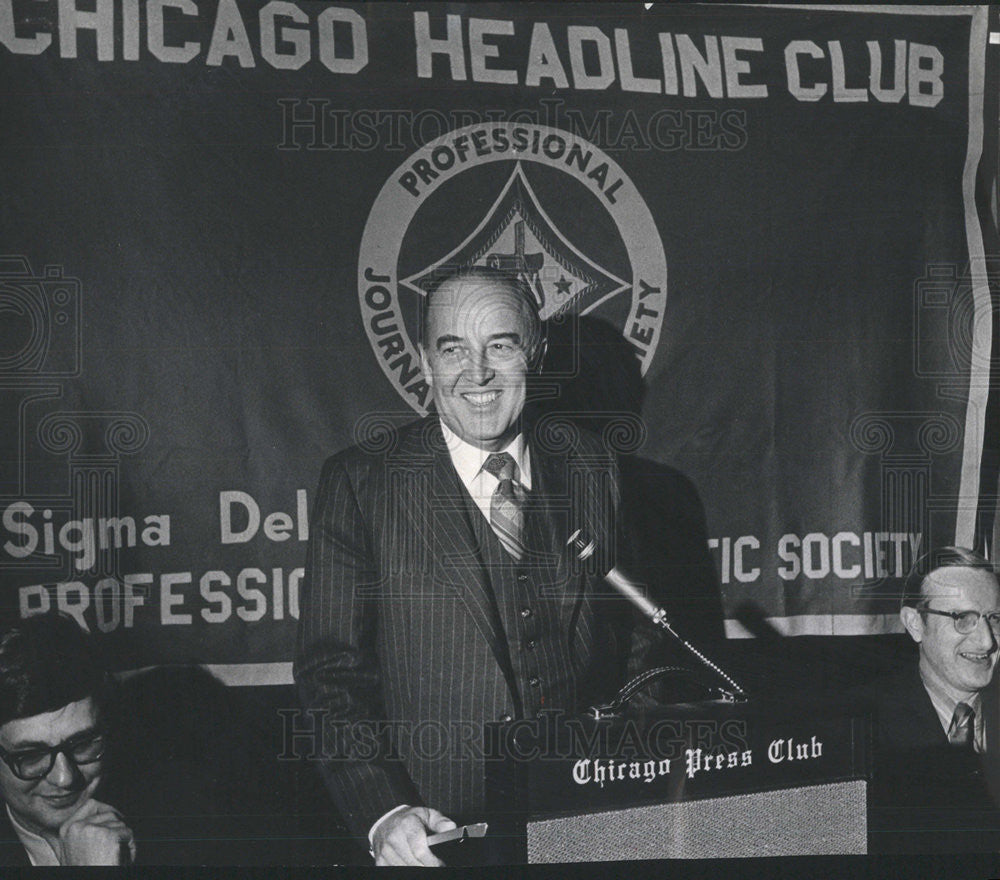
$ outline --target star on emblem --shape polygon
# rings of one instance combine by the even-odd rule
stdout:
[[[584,315],[607,300],[629,290],[629,283],[605,270],[578,250],[547,216],[530,184],[519,161],[501,192],[474,231],[457,247],[431,265],[401,280],[400,284],[424,296],[443,266],[462,266],[483,265],[506,270],[520,275],[534,293],[542,318],[547,319],[568,309]]]

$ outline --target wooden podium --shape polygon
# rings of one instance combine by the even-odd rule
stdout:
[[[867,850],[866,791],[870,768],[870,719],[863,715],[804,710],[800,704],[793,716],[786,705],[706,704],[682,706],[620,718],[598,719],[549,713],[535,719],[491,726],[486,736],[490,862],[517,863],[566,862],[661,858],[704,858],[782,855],[864,854]]]

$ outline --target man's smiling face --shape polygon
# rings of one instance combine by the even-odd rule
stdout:
[[[998,657],[998,644],[986,620],[981,618],[974,629],[966,634],[958,633],[951,618],[935,614],[921,614],[915,610],[903,620],[911,635],[920,645],[920,663],[957,695],[974,693],[990,684]],[[993,572],[969,567],[949,566],[934,570],[925,579],[922,590],[927,608],[939,611],[959,612],[975,611],[981,614],[1000,610],[1000,586]]]
[[[518,421],[525,404],[528,367],[538,344],[538,329],[529,307],[517,292],[499,280],[473,277],[457,277],[444,282],[434,293],[428,309],[421,355],[423,369],[441,419],[460,439],[489,452],[503,449],[518,433]]]
[[[63,822],[91,796],[101,781],[104,768],[103,758],[87,764],[77,764],[63,752],[56,756],[49,772],[41,778],[30,780],[19,779],[5,762],[0,762],[0,793],[12,812],[26,828],[40,834],[55,834]],[[56,710],[29,717],[12,720],[0,727],[0,745],[11,754],[18,755],[92,736],[99,731],[99,711],[94,698],[88,697]]]

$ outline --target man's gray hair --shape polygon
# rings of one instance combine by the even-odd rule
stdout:
[[[928,575],[937,570],[944,568],[958,567],[984,569],[995,575],[996,571],[992,563],[983,555],[973,550],[958,546],[947,545],[935,548],[920,556],[914,563],[906,579],[901,602],[902,606],[916,607],[924,601],[923,585]]]

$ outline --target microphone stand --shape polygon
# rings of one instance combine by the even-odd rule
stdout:
[[[688,641],[677,633],[668,620],[666,610],[658,606],[647,597],[642,587],[634,583],[615,566],[602,576],[608,584],[632,603],[656,626],[665,631],[708,668],[729,685],[731,691],[720,689],[725,702],[746,702],[748,698],[742,687],[730,676]],[[577,529],[567,540],[567,545],[575,549],[578,560],[585,561],[593,554],[597,546],[596,541],[586,539],[581,529]],[[643,683],[652,676],[649,671],[637,677],[635,684]],[[623,689],[623,693],[634,690],[631,683]],[[594,708],[595,717],[601,717],[600,709]]]

